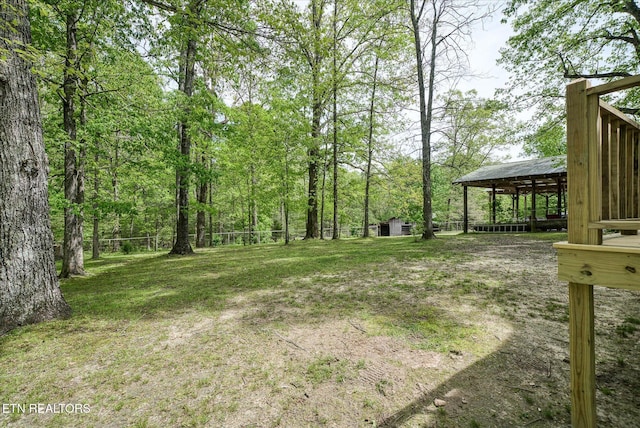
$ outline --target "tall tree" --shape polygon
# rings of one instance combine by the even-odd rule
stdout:
[[[65,178],[64,183],[65,195],[68,205],[65,209],[65,220],[62,270],[60,275],[64,278],[74,275],[84,275],[83,238],[83,215],[86,148],[84,141],[78,141],[77,124],[77,109],[76,104],[82,72],[79,53],[78,38],[78,22],[80,18],[80,13],[77,9],[73,8],[66,11],[66,45],[65,64],[63,74],[63,95],[62,99],[64,120],[63,125],[67,136],[64,148],[64,170]]]
[[[374,145],[374,131],[375,109],[376,95],[378,87],[378,74],[380,59],[378,55],[375,55],[371,87],[371,92],[368,116],[368,127],[366,142],[366,155],[365,178],[364,212],[363,231],[363,237],[365,238],[369,237],[370,191],[372,172]]]
[[[166,24],[156,26],[155,44],[164,55],[163,59],[172,71],[181,95],[179,107],[180,112],[177,127],[179,157],[176,168],[176,185],[177,213],[176,238],[171,253],[185,255],[193,252],[189,240],[189,190],[192,173],[191,146],[193,129],[191,99],[193,95],[197,76],[197,63],[206,55],[202,47],[212,34],[219,33],[230,39],[242,39],[242,43],[250,46],[250,41],[244,39],[248,34],[248,40],[253,33],[250,22],[247,18],[246,9],[248,2],[244,0],[231,0],[214,2],[206,0],[190,0],[185,2],[178,0],[141,0],[145,3],[156,8],[169,23],[169,27],[163,31],[159,29]]]
[[[192,0],[187,3],[184,11],[180,11],[183,15],[182,30],[186,37],[181,41],[179,66],[178,87],[185,97],[183,108],[184,114],[179,121],[177,129],[181,159],[176,170],[178,218],[176,228],[176,239],[170,253],[183,255],[193,253],[189,240],[189,206],[190,160],[191,144],[190,125],[188,118],[191,109],[189,100],[193,95],[195,76],[195,70],[198,40],[196,35],[200,24],[200,16],[205,0]]]
[[[364,146],[355,151],[360,154],[365,182],[364,191],[364,218],[363,237],[369,237],[369,231],[371,199],[375,157],[382,148],[380,137],[395,127],[399,130],[403,128],[403,124],[398,114],[407,104],[406,94],[410,92],[409,76],[412,74],[404,64],[411,63],[409,54],[412,42],[405,32],[403,19],[398,19],[398,13],[390,13],[377,25],[376,38],[358,65],[358,70],[362,77],[358,85],[365,91],[369,92],[369,96],[363,104],[363,109],[366,113],[366,118],[361,119],[366,130],[363,136]],[[395,10],[392,2],[386,6],[390,12]],[[387,116],[386,120],[380,116]]]
[[[435,24],[438,17],[438,9],[435,0],[429,2],[433,8],[434,19],[431,25],[429,75],[429,88],[425,87],[423,52],[421,37],[421,21],[427,1],[423,0],[421,5],[417,5],[415,0],[410,0],[410,15],[415,45],[415,49],[419,95],[422,162],[423,215],[422,234],[422,239],[430,239],[434,237],[432,218],[431,183],[431,118],[433,106],[433,95],[437,47],[438,26]]]
[[[333,0],[332,24],[331,73],[332,112],[331,121],[332,125],[331,158],[333,195],[333,239],[339,239],[339,177],[340,157],[344,148],[344,137],[339,138],[340,127],[344,127],[344,121],[340,120],[352,112],[346,111],[349,104],[354,104],[339,99],[344,98],[358,99],[360,97],[356,90],[348,91],[355,87],[354,82],[355,67],[363,56],[372,50],[384,36],[389,24],[382,22],[382,18],[394,11],[395,2],[385,3],[370,2],[365,4],[355,3],[345,0]],[[345,111],[339,112],[340,108]]]
[[[477,14],[478,5],[471,1],[462,2],[455,0],[409,0],[409,12],[412,34],[414,38],[419,98],[422,159],[423,201],[422,239],[434,238],[432,215],[433,217],[431,179],[431,149],[434,95],[437,88],[436,77],[437,65],[446,66],[449,71],[440,73],[439,79],[444,80],[453,76],[460,76],[464,70],[465,53],[463,49],[463,42],[469,35],[471,24],[484,18],[488,12]],[[422,38],[426,28],[428,57],[425,62]],[[425,80],[424,64],[428,66],[428,80]]]
[[[308,102],[305,109],[310,116],[310,136],[307,140],[307,199],[305,239],[314,239],[319,237],[319,201],[318,186],[322,169],[322,143],[323,119],[331,92],[330,81],[325,74],[330,53],[331,39],[326,23],[328,0],[310,0],[302,12],[293,2],[285,0],[264,0],[262,17],[271,28],[282,49],[287,52],[288,59],[298,70],[298,77],[306,83],[306,91],[308,95]]]
[[[84,274],[83,238],[85,189],[85,174],[88,148],[84,130],[87,125],[89,110],[88,100],[93,95],[89,90],[89,86],[92,82],[96,53],[105,39],[113,41],[117,39],[114,28],[122,28],[123,9],[119,3],[111,1],[77,0],[62,2],[47,0],[34,1],[34,23],[37,47],[45,51],[46,70],[42,70],[44,82],[48,83],[52,93],[57,94],[62,107],[63,148],[64,156],[64,194],[65,198],[64,221],[63,254],[61,277]]]
[[[327,92],[322,83],[322,69],[326,54],[323,26],[324,9],[326,4],[326,0],[311,0],[311,39],[310,44],[304,52],[311,70],[312,108],[311,142],[308,151],[308,198],[307,217],[305,239],[319,238],[318,213],[318,185],[320,160],[321,130],[321,120],[326,101]]]
[[[30,70],[31,64],[20,52],[28,51],[31,41],[27,2],[23,0],[4,0],[0,5],[0,104],[3,110],[3,118],[0,122],[0,244],[0,335],[18,326],[70,315],[70,310],[61,293],[56,273],[53,252],[53,238],[50,227],[47,188],[48,161],[44,149],[41,120],[35,79]]]

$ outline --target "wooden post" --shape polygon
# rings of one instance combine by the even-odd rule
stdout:
[[[465,185],[463,188],[463,201],[464,209],[463,228],[463,233],[466,234],[468,233],[468,186]]]
[[[596,428],[596,423],[595,351],[594,340],[594,309],[593,286],[573,283],[569,283],[569,313],[570,351],[571,391],[572,406],[571,413],[573,427],[579,427]]]
[[[492,187],[492,208],[491,206],[492,212],[492,224],[496,224],[496,184],[493,184]]]
[[[580,79],[568,85],[566,94],[567,110],[567,165],[568,179],[567,183],[568,205],[568,243],[585,244],[598,244],[597,233],[588,229],[591,199],[589,170],[592,166],[593,160],[590,155],[589,138],[590,140],[589,124],[590,116],[588,106],[587,90],[590,85],[586,80]],[[593,309],[593,285],[569,283],[570,349],[571,394],[572,406],[572,426],[592,428],[596,426],[595,379],[595,363]],[[594,95],[595,99],[598,103],[598,97]]]
[[[536,232],[537,230],[536,224],[537,220],[536,211],[536,191],[537,193],[536,182],[534,178],[532,181],[532,188],[531,205],[531,209],[530,224],[531,232]]]
[[[515,222],[516,216],[516,197],[515,195],[511,195],[511,199],[512,205],[511,209],[512,211],[512,222]]]
[[[557,178],[557,216],[560,218],[562,215],[562,198],[563,194],[561,178]]]
[[[520,197],[519,190],[520,189],[516,188],[516,208],[515,206],[516,214],[516,222],[519,222],[520,216],[519,218],[520,207],[519,209],[520,201]]]
[[[549,214],[549,193],[545,194],[545,216],[548,216]]]

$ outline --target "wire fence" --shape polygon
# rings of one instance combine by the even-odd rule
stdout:
[[[171,249],[175,240],[175,235],[149,235],[144,236],[112,238],[99,238],[100,252],[161,251],[167,251]],[[243,231],[236,231],[205,233],[205,246],[212,247],[223,245],[252,245],[281,242],[285,241],[285,230]],[[363,226],[358,226],[341,227],[338,234],[339,238],[353,238],[363,236]],[[436,230],[452,232],[463,230],[463,221],[452,221],[436,225]],[[306,230],[289,230],[289,240],[292,241],[305,239]],[[369,230],[369,236],[380,236],[380,230],[379,225],[370,225]],[[325,239],[331,239],[333,235],[333,228],[324,228],[321,235]],[[196,234],[189,234],[191,244],[195,246]],[[88,246],[87,250],[91,249],[91,241],[86,239],[84,244]],[[416,233],[414,229],[412,233]]]
[[[153,235],[149,234],[144,236],[112,238],[99,238],[99,253],[153,251],[168,251],[172,248],[175,241],[175,235]],[[226,245],[254,245],[281,242],[285,241],[285,230],[246,231],[236,231],[205,233],[205,247],[211,247]],[[517,232],[524,231],[524,224],[502,224],[488,225],[484,223],[468,223],[469,231],[506,232]],[[435,232],[461,232],[464,227],[464,221],[450,221],[434,224]],[[363,226],[340,227],[338,235],[342,239],[361,237],[363,233]],[[304,240],[306,231],[302,230],[289,230],[289,241]],[[369,236],[380,236],[381,230],[379,225],[369,225]],[[333,228],[322,229],[322,238],[327,239],[333,238]],[[62,245],[55,245],[56,258],[61,258]],[[85,240],[85,250],[91,251],[92,240]],[[196,234],[189,234],[191,243],[195,248]],[[418,233],[413,227],[410,233],[414,235]]]

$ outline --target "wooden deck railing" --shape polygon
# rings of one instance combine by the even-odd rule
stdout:
[[[640,86],[640,76],[635,76],[592,88],[587,80],[578,80],[567,86],[567,126],[568,242],[553,245],[558,250],[559,278],[569,282],[569,313],[572,414],[572,427],[595,427],[597,423],[595,399],[594,298],[592,284],[640,290],[640,249],[634,240],[631,245],[603,244],[602,229],[617,229],[628,235],[636,234],[640,227],[640,180],[638,169],[640,146],[640,125],[600,99],[600,95]],[[623,238],[638,238],[629,236]]]
[[[640,198],[640,179],[638,165],[638,160],[640,137],[640,125],[603,101],[599,99],[599,125],[596,131],[600,134],[597,140],[601,143],[599,153],[601,168],[601,197],[599,202],[601,206],[601,212],[600,219],[592,222],[589,227],[596,228],[631,230],[640,230],[640,222],[638,208],[638,202]]]

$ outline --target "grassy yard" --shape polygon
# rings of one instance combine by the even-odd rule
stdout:
[[[291,246],[271,245],[206,249],[186,258],[159,254],[110,255],[85,263],[89,275],[62,282],[63,293],[74,311],[71,319],[20,328],[0,338],[0,402],[4,404],[0,426],[132,426],[136,427],[213,426],[508,426],[513,423],[559,426],[568,423],[564,336],[556,343],[543,332],[537,341],[530,333],[550,328],[550,335],[563,336],[567,317],[562,288],[538,302],[526,293],[530,274],[537,275],[550,285],[557,285],[550,242],[564,238],[556,234],[509,238],[476,235],[443,237],[429,242],[417,242],[412,238],[295,242]],[[625,341],[637,337],[632,316],[622,314],[612,329],[628,324]],[[547,261],[531,273],[524,252]],[[528,341],[540,342],[522,350],[524,358],[512,360],[512,351]],[[626,358],[623,369],[636,373],[638,359]],[[477,377],[487,375],[496,382],[478,382]],[[434,397],[448,403],[434,408]],[[492,394],[489,406],[481,391]],[[509,264],[509,253],[520,263]],[[520,370],[504,373],[512,365]]]

